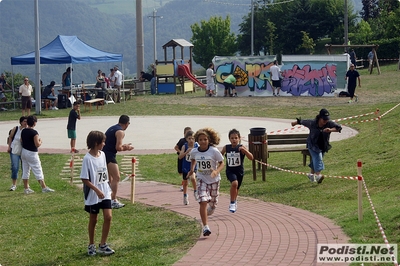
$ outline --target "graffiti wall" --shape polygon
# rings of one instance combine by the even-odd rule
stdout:
[[[349,60],[347,55],[315,55],[287,56],[283,55],[280,67],[282,73],[281,78],[281,96],[333,96],[340,91],[345,90],[345,74],[348,68]],[[276,56],[248,57],[222,57],[216,56],[213,60],[216,77],[217,91],[218,96],[224,96],[224,87],[223,82],[226,77],[231,74],[240,76],[236,80],[236,89],[238,96],[272,96],[272,82],[270,76],[270,69]]]

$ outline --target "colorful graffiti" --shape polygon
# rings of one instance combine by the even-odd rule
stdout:
[[[292,60],[284,61],[281,66],[282,76],[282,80],[281,95],[292,96],[332,96],[334,91],[338,88],[338,84],[344,86],[337,78],[337,74],[338,64],[345,71],[346,61],[331,60],[316,60],[314,57],[311,61],[304,60]],[[236,74],[240,76],[237,80],[236,85],[236,89],[239,96],[272,96],[272,90],[270,78],[270,67],[272,66],[273,57],[246,57],[242,58],[238,57],[219,57],[218,60],[214,60],[217,86],[223,91],[223,80],[230,74]]]
[[[325,93],[330,94],[336,89],[336,65],[327,64],[319,69],[312,69],[311,65],[305,65],[301,68],[297,65],[293,65],[292,69],[284,70],[282,74],[283,78],[281,90],[286,92],[295,96],[299,96],[306,93],[312,96],[321,96],[325,94]]]

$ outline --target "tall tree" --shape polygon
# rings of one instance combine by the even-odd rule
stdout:
[[[230,27],[230,19],[228,15],[224,21],[221,17],[211,17],[209,21],[201,20],[200,24],[196,23],[190,26],[193,34],[191,41],[194,45],[193,52],[193,58],[195,62],[206,68],[213,58],[213,57],[217,55],[222,56],[229,56],[234,55],[237,51],[237,45],[236,38],[235,34],[231,32]]]
[[[367,21],[370,19],[376,18],[378,16],[379,12],[379,8],[378,4],[379,0],[362,0],[362,3],[363,7],[361,12],[360,10],[360,15],[362,16],[363,20]]]

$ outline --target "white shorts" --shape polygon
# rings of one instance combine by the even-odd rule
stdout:
[[[22,166],[22,179],[29,179],[31,169],[37,180],[43,180],[44,178],[40,159],[38,153],[39,152],[33,152],[22,148],[21,156]]]
[[[211,84],[207,84],[206,89],[207,90],[213,91],[215,88],[215,84],[213,83]]]

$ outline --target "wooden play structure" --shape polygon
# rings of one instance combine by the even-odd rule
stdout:
[[[194,84],[200,87],[205,88],[205,84],[196,79],[192,72],[192,64],[193,60],[192,56],[193,44],[183,39],[173,39],[162,46],[164,51],[164,61],[156,60],[156,68],[157,90],[158,93],[169,93],[173,94],[189,92],[194,92]],[[189,46],[189,60],[184,60],[184,48]],[[168,48],[172,48],[172,59],[168,61]],[[181,57],[177,58],[176,49],[178,46],[180,49],[180,56]]]
[[[379,46],[377,45],[336,45],[326,44],[325,46],[327,49],[328,54],[331,54],[331,50],[333,50],[333,48],[345,48],[354,47],[367,48],[371,48],[374,55],[373,61],[371,67],[369,67],[369,71],[371,75],[374,67],[374,65],[376,65],[378,72],[378,74],[381,74],[381,72],[378,59],[376,50],[377,50]]]

